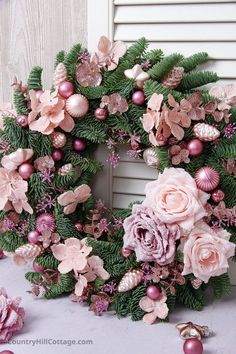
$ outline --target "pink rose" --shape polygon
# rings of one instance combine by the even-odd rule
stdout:
[[[194,179],[183,169],[179,168],[166,168],[162,174],[159,174],[158,179],[152,182],[147,183],[145,191],[146,195],[143,205],[148,206],[154,209],[159,219],[164,223],[177,224],[185,231],[190,231],[195,223],[207,215],[204,207],[209,198],[208,194],[198,189]]]
[[[207,283],[210,277],[218,276],[227,272],[228,266],[228,259],[235,254],[235,244],[229,242],[230,234],[225,230],[221,229],[217,232],[215,232],[204,222],[202,221],[197,223],[187,239],[184,245],[183,251],[184,255],[184,269],[182,274],[185,275],[193,273],[195,277]]]
[[[0,344],[5,343],[7,343],[11,338],[14,333],[15,332],[19,330],[23,327],[23,322],[25,315],[24,309],[23,308],[19,306],[21,299],[20,297],[14,298],[16,299],[11,299],[3,288],[0,288]]]
[[[140,205],[133,205],[132,215],[125,219],[123,224],[125,232],[124,239],[124,248],[126,248],[134,250],[138,261],[154,261],[161,265],[165,265],[170,263],[174,260],[176,247],[175,246],[176,239],[180,238],[180,231],[178,225],[168,225],[161,222],[158,218],[157,213],[150,208]]]

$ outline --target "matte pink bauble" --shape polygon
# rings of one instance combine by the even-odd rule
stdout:
[[[30,243],[34,243],[35,245],[38,241],[38,238],[40,234],[39,233],[37,230],[33,230],[29,232],[28,235],[28,240]]]
[[[34,270],[34,271],[38,273],[43,273],[44,272],[44,268],[35,262],[34,261],[32,265]]]
[[[134,92],[132,96],[132,101],[135,105],[139,106],[143,105],[145,101],[145,97],[143,91],[139,90],[139,91]]]
[[[220,189],[216,189],[218,190],[213,191],[211,195],[212,200],[217,203],[218,203],[223,200],[224,200],[225,196],[225,193]]]
[[[44,92],[43,90],[37,90],[36,93],[36,97],[39,101],[41,96]]]
[[[14,354],[14,352],[8,350],[4,350],[0,352],[0,354]]]
[[[94,112],[95,118],[98,120],[102,121],[106,119],[108,115],[108,113],[106,109],[102,108],[97,108]]]
[[[183,348],[185,354],[202,354],[203,352],[203,347],[202,343],[199,339],[195,338],[189,338],[191,339],[187,339],[184,343]]]
[[[204,166],[197,171],[195,175],[195,180],[198,188],[204,191],[211,191],[215,189],[219,184],[220,178],[219,174],[216,170],[211,167]]]
[[[50,231],[52,233],[55,229],[55,219],[53,215],[49,213],[45,213],[43,214],[42,214],[36,218],[36,230],[40,233],[42,233],[46,231]]]
[[[198,139],[193,139],[189,141],[187,145],[187,150],[189,151],[189,155],[195,157],[200,156],[202,154],[204,147],[203,142]]]
[[[27,162],[26,162],[22,164],[21,164],[18,169],[18,172],[21,177],[25,180],[29,179],[32,174],[33,174],[34,170],[34,169],[33,165]]]
[[[120,252],[121,256],[123,256],[125,258],[129,257],[132,253],[132,250],[126,248],[122,248]]]
[[[146,293],[147,297],[148,297],[153,300],[157,300],[160,296],[160,291],[157,287],[153,285],[149,285],[146,290]]]
[[[0,259],[2,259],[4,257],[4,253],[2,249],[0,249]]]
[[[54,149],[52,153],[52,157],[54,161],[59,161],[61,160],[63,156],[63,152],[59,149]]]
[[[73,141],[73,149],[77,152],[83,152],[86,148],[87,144],[85,140],[86,139],[80,138],[75,138]]]
[[[72,83],[68,81],[63,81],[65,82],[60,83],[58,89],[59,94],[64,98],[69,98],[72,94],[73,96],[74,91],[74,87],[73,83]]]
[[[73,94],[73,95],[69,97],[66,101],[66,109],[69,114],[73,117],[78,118],[83,117],[88,112],[89,108],[89,103],[87,99],[83,95],[79,94]]]
[[[16,122],[19,126],[23,128],[27,126],[28,126],[28,116],[26,115],[18,115],[16,118]]]

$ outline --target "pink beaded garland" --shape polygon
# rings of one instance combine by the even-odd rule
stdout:
[[[189,338],[191,339],[187,339],[184,343],[183,348],[185,354],[202,354],[203,352],[203,347],[202,343],[199,339],[195,338]]]
[[[38,238],[40,234],[39,233],[37,230],[33,230],[29,232],[28,236],[28,240],[31,244],[32,243],[36,244],[38,242]]]
[[[198,139],[193,139],[189,141],[187,145],[187,150],[189,151],[189,155],[195,157],[200,156],[202,154],[204,147],[203,142]]]
[[[198,188],[204,191],[211,191],[215,189],[219,185],[220,177],[218,172],[214,169],[212,167],[204,166],[205,167],[201,167],[196,173],[195,176],[195,180]]]
[[[145,97],[143,91],[139,90],[139,91],[134,92],[132,96],[132,101],[135,105],[139,106],[143,105],[145,101]]]
[[[146,290],[146,294],[149,298],[153,300],[157,300],[160,296],[160,290],[154,285],[149,285]]]
[[[25,180],[29,179],[32,174],[33,174],[34,170],[34,166],[31,164],[27,162],[24,163],[19,166],[18,172],[21,177]]]
[[[64,98],[69,98],[72,94],[73,96],[74,91],[74,87],[73,83],[72,83],[68,81],[63,81],[65,82],[60,83],[58,89],[59,94]]]

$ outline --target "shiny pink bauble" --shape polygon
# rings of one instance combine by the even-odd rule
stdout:
[[[42,233],[46,231],[50,231],[52,233],[55,229],[55,219],[53,215],[49,213],[45,213],[40,215],[36,218],[36,230],[40,233]]]
[[[196,173],[195,176],[195,180],[198,188],[204,191],[211,191],[215,189],[216,189],[219,184],[220,178],[219,174],[216,170],[211,167],[203,166],[205,167],[201,167]]]
[[[120,252],[121,256],[123,256],[125,258],[129,257],[132,253],[132,250],[126,248],[122,248]]]
[[[0,249],[0,259],[2,259],[4,257],[4,253],[2,249]]]
[[[9,350],[4,350],[0,352],[0,354],[13,354],[15,353]]]
[[[198,139],[191,139],[187,144],[187,150],[189,151],[189,155],[195,157],[200,156],[202,154],[204,147],[203,142]]]
[[[33,230],[29,232],[27,238],[28,236],[28,241],[31,243],[36,244],[38,242],[38,238],[40,235],[38,231],[37,230]]]
[[[39,273],[43,273],[44,272],[44,268],[35,262],[33,262],[32,266],[35,272]]]
[[[21,177],[25,180],[29,179],[32,174],[33,174],[34,170],[34,166],[31,164],[27,162],[26,162],[22,164],[21,164],[18,169],[18,172]]]
[[[66,109],[69,114],[73,117],[78,118],[83,117],[88,112],[89,108],[89,103],[87,99],[87,98],[80,94],[73,94],[73,95],[69,97],[66,101]]]
[[[73,149],[77,152],[82,152],[86,149],[87,145],[86,141],[84,140],[86,139],[80,138],[75,138],[73,141]]]
[[[184,343],[183,348],[185,354],[202,354],[203,352],[203,347],[202,343],[199,339],[195,338],[189,338],[191,339],[187,339]]]
[[[78,232],[82,232],[83,230],[83,224],[79,222],[78,221],[75,225],[75,227]]]
[[[52,153],[52,157],[54,161],[59,161],[61,160],[63,156],[63,152],[59,149],[54,149]]]
[[[72,83],[68,81],[63,81],[65,82],[60,83],[58,89],[59,94],[64,98],[69,98],[72,94],[73,96],[74,91],[74,87],[73,83]]]
[[[41,96],[44,92],[43,90],[37,90],[36,93],[36,97],[39,101]]]
[[[95,118],[98,120],[102,121],[106,119],[108,115],[108,113],[106,109],[102,108],[97,108],[94,112]]]
[[[153,300],[157,300],[160,296],[160,291],[157,287],[153,285],[149,285],[146,290],[146,293],[147,297]]]
[[[16,118],[16,122],[19,126],[23,128],[27,126],[28,126],[28,116],[26,115],[18,115]]]
[[[143,91],[139,90],[139,91],[134,92],[132,96],[132,101],[135,105],[139,106],[143,105],[145,101],[145,97]]]
[[[212,200],[217,203],[218,203],[223,200],[224,200],[225,196],[225,193],[220,189],[216,189],[218,190],[213,191],[211,195]]]

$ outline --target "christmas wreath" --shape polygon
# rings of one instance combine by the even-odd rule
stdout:
[[[143,37],[128,48],[120,41],[113,44],[105,37],[101,37],[96,53],[92,56],[77,43],[68,53],[61,51],[56,58],[52,90],[43,90],[41,82],[41,67],[33,67],[26,86],[14,81],[14,110],[7,104],[1,107],[0,138],[1,165],[0,170],[0,248],[18,264],[32,262],[33,271],[27,272],[26,277],[32,284],[32,293],[49,299],[68,293],[74,302],[87,302],[91,310],[97,315],[111,308],[120,317],[131,315],[132,320],[143,320],[150,324],[157,320],[165,320],[177,301],[195,310],[201,310],[205,304],[204,292],[211,287],[216,297],[229,293],[228,259],[235,258],[236,230],[236,166],[236,85],[212,86],[209,91],[204,85],[219,80],[214,72],[194,70],[198,65],[208,60],[208,53],[198,53],[186,58],[179,54],[164,56],[161,50],[148,50],[148,43]],[[144,201],[136,201],[124,210],[111,210],[100,200],[95,200],[91,188],[94,176],[102,169],[102,165],[93,157],[96,147],[106,143],[108,150],[108,161],[114,168],[119,162],[119,147],[124,144],[130,157],[144,159],[148,168],[156,168],[156,179],[146,184]]]

